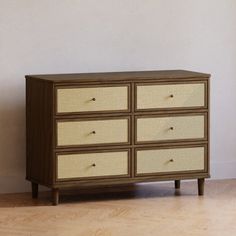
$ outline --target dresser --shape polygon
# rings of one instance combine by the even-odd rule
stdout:
[[[26,75],[26,158],[26,179],[32,182],[32,198],[38,198],[38,184],[49,187],[52,191],[52,204],[57,205],[59,201],[59,193],[60,189],[75,187],[110,186],[155,181],[174,181],[174,188],[179,189],[181,180],[188,179],[197,179],[199,196],[204,194],[204,180],[209,177],[209,74],[180,70],[170,71],[151,71],[71,74]]]

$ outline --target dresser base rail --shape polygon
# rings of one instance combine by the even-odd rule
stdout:
[[[52,205],[56,206],[57,205],[59,204],[59,188],[51,188],[52,200]],[[199,196],[203,196],[204,194],[204,190],[205,178],[199,178],[198,180],[197,178],[198,190],[198,194]],[[38,197],[38,184],[34,182],[31,182],[32,190],[32,197],[33,199],[37,199]],[[174,186],[177,191],[181,189],[180,188],[181,180],[174,180]],[[109,185],[111,186],[107,186],[105,187],[110,187],[114,185]],[[62,188],[64,189],[63,186]]]

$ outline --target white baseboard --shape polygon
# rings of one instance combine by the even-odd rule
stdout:
[[[236,178],[236,160],[231,160],[233,161],[223,162],[216,162],[218,161],[211,162],[210,167],[211,178],[214,179],[232,179]]]
[[[0,190],[0,194],[7,193],[11,193],[30,192],[31,190],[31,185],[29,181],[25,180],[25,178],[24,174],[20,174],[17,176],[0,176],[0,186],[1,186]],[[222,162],[212,161],[211,164],[211,172],[210,170],[211,175],[211,179],[232,179],[236,178],[236,160],[234,161],[226,162]],[[48,188],[40,186],[40,191],[45,190],[43,191],[48,190]]]
[[[7,193],[15,193],[30,192],[31,190],[31,184],[29,181],[25,180],[25,175],[20,175],[16,176],[0,176],[0,186],[1,186],[0,190],[0,194]],[[39,191],[48,189],[49,188],[39,186],[41,187],[40,188]]]

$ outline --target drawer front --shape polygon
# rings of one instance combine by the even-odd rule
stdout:
[[[204,171],[205,167],[205,147],[194,147],[192,148],[176,148],[170,149],[148,150],[138,150],[136,154],[136,175],[150,174],[157,173],[175,172],[196,171]]]
[[[117,176],[129,176],[129,155],[128,151],[119,151],[115,152],[93,153],[87,153],[59,155],[57,157],[57,180],[64,179],[79,178],[90,177],[94,177]]]
[[[57,113],[70,113],[91,112],[97,112],[102,111],[100,112],[113,111],[128,111],[129,107],[129,87],[127,84],[126,86],[102,87],[92,87],[70,88],[57,88]]]
[[[192,83],[190,84],[183,84],[161,85],[137,85],[136,90],[137,88],[137,94],[136,109],[154,109],[171,108],[202,107],[206,106],[205,101],[205,94],[206,88],[205,90],[206,83]]]
[[[96,144],[94,145],[103,144],[127,143],[129,143],[129,121],[128,117],[123,119],[98,120],[94,120],[66,121],[57,121],[57,146],[89,145]]]
[[[192,116],[183,116],[163,117],[159,117],[137,118],[136,123],[137,129],[136,142],[150,142],[170,140],[175,140],[198,139],[202,139],[206,138],[205,129],[206,124],[204,115],[194,115]]]

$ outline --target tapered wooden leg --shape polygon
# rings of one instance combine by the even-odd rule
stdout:
[[[38,184],[33,182],[31,182],[32,192],[32,198],[38,198]]]
[[[175,189],[180,189],[180,180],[175,180]]]
[[[204,187],[205,179],[203,178],[199,179],[198,180],[198,195],[200,196],[204,195]]]
[[[52,204],[54,205],[58,205],[59,201],[59,189],[57,188],[53,188],[52,191]]]

